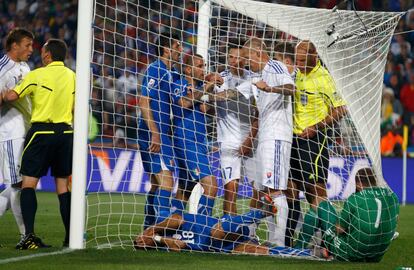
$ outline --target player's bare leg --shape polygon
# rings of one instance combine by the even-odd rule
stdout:
[[[237,178],[224,185],[224,194],[223,209],[223,213],[226,214],[236,215],[237,213],[237,202],[236,204],[239,183]]]

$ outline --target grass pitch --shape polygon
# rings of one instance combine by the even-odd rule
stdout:
[[[326,262],[275,258],[264,256],[248,256],[219,254],[185,253],[175,253],[151,251],[134,251],[129,242],[132,235],[139,231],[142,218],[141,214],[112,214],[123,208],[124,213],[136,213],[143,212],[140,205],[143,201],[143,196],[133,196],[127,197],[116,195],[109,198],[112,204],[107,204],[108,197],[93,197],[89,199],[89,205],[88,240],[87,249],[76,251],[64,250],[60,249],[63,239],[63,226],[61,222],[58,207],[58,201],[55,194],[38,192],[38,208],[35,227],[37,233],[47,244],[52,244],[54,248],[31,251],[18,251],[13,249],[18,240],[18,233],[13,216],[9,210],[0,220],[0,242],[3,246],[0,250],[0,269],[106,269],[111,270],[120,268],[125,269],[212,269],[216,270],[221,269],[318,269],[398,269],[398,267],[414,267],[414,205],[401,207],[398,230],[401,236],[392,243],[390,248],[380,263],[372,264],[360,263]],[[119,247],[107,248],[108,240],[112,243],[124,243],[123,248]],[[92,236],[97,236],[96,240],[91,241]],[[97,244],[103,249],[96,249]]]

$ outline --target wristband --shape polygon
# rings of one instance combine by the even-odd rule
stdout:
[[[161,238],[162,240],[161,236],[157,235],[155,235],[153,239],[156,243],[161,243]]]
[[[200,101],[205,102],[209,102],[209,95],[206,94],[206,95],[201,96]]]

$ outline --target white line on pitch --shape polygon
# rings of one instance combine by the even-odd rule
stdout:
[[[40,257],[48,256],[59,255],[69,253],[74,251],[76,250],[72,249],[67,248],[65,249],[58,251],[43,253],[34,254],[25,256],[14,257],[12,258],[0,260],[0,264],[6,264],[8,263],[22,261]]]

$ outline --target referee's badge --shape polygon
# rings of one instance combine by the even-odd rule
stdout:
[[[308,101],[308,97],[306,93],[301,93],[300,100],[302,105],[305,106],[307,105]]]

